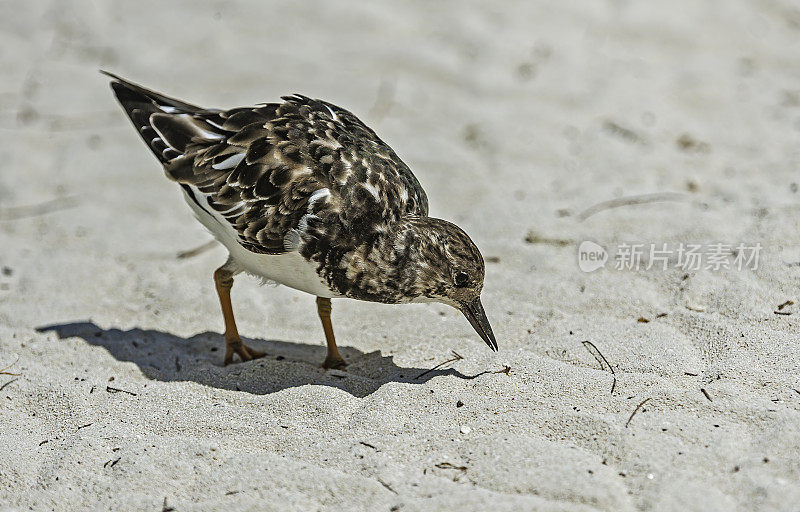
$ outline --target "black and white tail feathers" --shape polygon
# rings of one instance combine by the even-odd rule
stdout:
[[[225,137],[224,133],[218,133],[219,128],[204,121],[199,114],[211,112],[209,110],[166,96],[128,81],[108,72],[100,70],[102,73],[112,78],[111,86],[119,102],[144,141],[159,160],[165,166],[184,155],[189,144],[195,142],[215,142]]]

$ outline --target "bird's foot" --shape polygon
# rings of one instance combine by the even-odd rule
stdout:
[[[345,362],[341,357],[332,357],[329,355],[325,360],[322,366],[325,369],[335,369],[343,371],[346,371],[347,364]]]
[[[226,339],[226,350],[224,360],[224,366],[233,363],[233,355],[238,354],[242,362],[244,362],[263,357],[266,353],[247,346],[240,338],[232,339]]]

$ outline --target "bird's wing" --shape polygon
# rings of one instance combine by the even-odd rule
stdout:
[[[323,223],[332,223],[337,232],[367,229],[367,224],[387,223],[406,215],[427,215],[427,199],[413,174],[384,142],[350,112],[328,103],[298,95],[283,97],[284,102],[221,111],[204,109],[159,94],[112,75],[112,86],[121,104],[147,144],[163,164],[168,177],[184,186],[199,206],[235,229],[243,246],[253,252],[275,254],[296,250],[304,238],[317,236]]]

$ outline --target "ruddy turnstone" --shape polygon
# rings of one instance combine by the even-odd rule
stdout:
[[[481,253],[467,234],[453,223],[428,216],[427,196],[414,175],[387,144],[351,112],[330,103],[297,94],[283,97],[282,102],[225,110],[202,108],[150,90],[103,71],[113,79],[111,85],[118,101],[147,145],[163,165],[167,177],[179,184],[196,217],[230,253],[227,262],[213,273],[225,324],[225,364],[231,363],[235,352],[244,362],[265,354],[244,344],[237,331],[230,298],[233,277],[241,271],[315,295],[328,349],[324,368],[340,368],[346,366],[336,346],[331,320],[331,298],[343,297],[383,303],[441,302],[459,309],[490,348],[496,352],[498,346],[480,300],[484,277],[484,263]]]

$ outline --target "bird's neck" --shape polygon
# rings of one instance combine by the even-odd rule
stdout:
[[[413,216],[401,219],[382,232],[369,243],[355,249],[343,259],[342,272],[339,287],[345,287],[344,294],[357,299],[391,303],[416,302],[431,294],[427,284],[432,281],[425,277],[434,270],[427,265],[426,250],[437,242],[429,225],[433,219]]]

